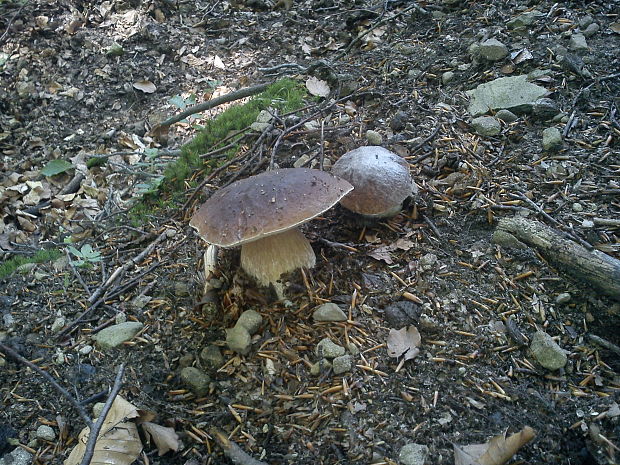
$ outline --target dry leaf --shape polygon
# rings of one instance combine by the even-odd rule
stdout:
[[[616,22],[610,24],[610,29],[614,32],[618,34],[620,34],[620,23]]]
[[[133,83],[133,87],[136,89],[148,94],[153,93],[156,91],[156,87],[151,81],[145,80],[140,80]]]
[[[144,422],[142,425],[148,440],[153,440],[157,447],[159,456],[161,456],[170,450],[177,451],[180,445],[178,436],[173,428],[166,427],[150,422]]]
[[[377,260],[382,261],[389,265],[394,264],[390,253],[393,249],[388,246],[382,246],[375,249],[368,253],[368,257],[369,256]]]
[[[306,87],[311,95],[326,98],[330,93],[330,89],[326,81],[321,80],[313,76],[312,76],[307,79],[306,83]]]
[[[399,357],[404,355],[404,360],[408,360],[414,358],[420,353],[418,348],[421,342],[421,337],[418,330],[415,326],[411,325],[397,330],[391,329],[388,335],[387,342],[388,355],[391,357]]]
[[[142,445],[135,423],[126,420],[138,417],[137,409],[121,397],[117,396],[104,422],[96,443],[91,465],[129,465],[135,461],[142,449]],[[81,461],[84,454],[90,431],[90,427],[85,427],[79,434],[78,442],[63,465],[78,465]]]
[[[485,444],[476,444],[464,446],[453,445],[455,454],[455,465],[502,465],[508,461],[518,450],[534,438],[535,432],[531,427],[525,426],[522,430],[506,438],[505,433],[494,437]]]

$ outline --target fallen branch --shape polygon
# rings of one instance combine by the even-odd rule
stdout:
[[[271,82],[269,83],[261,84],[254,86],[237,90],[211,100],[198,104],[187,109],[179,114],[169,118],[152,129],[151,132],[156,132],[166,128],[194,114],[200,113],[218,106],[227,103],[257,94],[263,91],[272,84]]]
[[[122,379],[125,367],[124,363],[119,367],[113,387],[96,422],[94,422],[80,403],[49,374],[31,362],[27,360],[5,344],[0,343],[0,350],[15,360],[31,369],[41,376],[53,386],[74,408],[90,429],[89,435],[84,454],[80,465],[89,465],[93,456],[96,442],[106,417],[122,385]]]
[[[615,299],[620,301],[620,261],[596,249],[589,250],[585,247],[568,239],[561,233],[539,222],[518,217],[500,219],[492,238],[493,242],[504,246],[520,248],[531,247],[553,266],[562,272],[575,279],[586,283],[601,292]]]
[[[209,430],[215,441],[223,450],[225,455],[236,465],[267,465],[267,463],[253,458],[253,457],[248,454],[235,443],[229,439],[225,433],[217,428],[214,427]]]

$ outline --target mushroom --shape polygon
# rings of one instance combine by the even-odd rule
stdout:
[[[348,152],[337,160],[332,169],[332,173],[348,181],[354,186],[354,190],[340,201],[341,205],[351,211],[368,218],[382,218],[395,215],[401,210],[404,200],[418,192],[418,188],[411,178],[408,162],[396,154],[380,146],[364,146]]]
[[[190,224],[206,242],[225,248],[241,245],[241,267],[263,285],[275,284],[282,274],[301,267],[312,268],[315,264],[315,255],[309,242],[297,227],[324,212],[333,206],[353,188],[348,182],[323,171],[300,168],[289,168],[265,172],[236,182],[214,193],[191,218]]]

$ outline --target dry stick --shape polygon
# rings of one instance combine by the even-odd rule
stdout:
[[[267,463],[253,458],[242,449],[237,444],[230,440],[224,432],[215,427],[214,427],[209,430],[215,441],[223,450],[225,455],[236,465],[267,465]]]
[[[595,335],[591,334],[587,335],[591,341],[615,353],[615,354],[620,356],[620,347],[607,340]]]
[[[84,174],[78,171],[72,179],[57,195],[71,194],[77,192],[82,182],[85,178]],[[52,201],[46,200],[23,211],[28,214],[34,215],[38,214],[40,210],[49,207]]]
[[[173,236],[175,232],[173,229],[166,229],[148,246],[138,255],[126,262],[115,270],[102,286],[101,286],[92,294],[88,300],[91,304],[101,297],[121,274],[122,274],[141,261],[148,255],[149,255],[156,246],[165,239]]]
[[[170,118],[161,123],[152,130],[155,130],[161,128],[167,127],[184,119],[191,115],[211,109],[217,106],[257,94],[263,91],[273,83],[265,83],[254,86],[237,90],[216,98],[191,107],[177,115]]]
[[[564,234],[568,238],[572,240],[577,242],[588,250],[592,250],[594,248],[592,245],[575,234],[564,230],[564,225],[544,211],[544,209],[530,199],[523,193],[519,192],[518,194],[509,194],[511,197],[522,200],[529,204],[531,206],[540,214],[549,221],[556,226],[560,228],[560,232]]]
[[[91,291],[79,272],[76,268],[72,260],[71,259],[68,249],[65,249],[65,253],[67,258],[68,263],[73,273],[89,296],[91,295]]]
[[[119,368],[114,385],[95,424],[93,425],[89,425],[90,429],[89,435],[84,454],[80,465],[89,465],[93,457],[95,445],[104,422],[121,387],[123,374],[124,374],[125,365],[123,362]]]
[[[0,342],[0,350],[22,364],[25,365],[43,377],[64,397],[69,401],[72,406],[76,409],[80,416],[89,426],[92,425],[92,420],[86,412],[85,410],[70,393],[65,389],[48,373],[44,371],[37,366],[20,355],[14,350]]]
[[[110,288],[113,283],[120,275],[128,270],[142,260],[146,256],[152,252],[153,248],[170,235],[170,231],[174,231],[171,229],[167,229],[162,233],[137,256],[116,269],[103,285],[98,288],[88,299],[90,306],[85,310],[74,320],[65,327],[57,336],[59,338],[63,337],[72,331],[87,315],[105,301],[105,292]]]

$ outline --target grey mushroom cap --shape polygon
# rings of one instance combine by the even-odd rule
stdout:
[[[418,189],[409,172],[409,164],[400,156],[380,146],[364,146],[346,153],[336,161],[332,169],[332,173],[348,181],[354,186],[354,190],[343,198],[340,202],[342,206],[356,213],[370,217],[383,217],[395,215],[400,211],[404,200],[417,193]]]
[[[231,247],[259,239],[285,231],[317,216],[329,209],[354,188],[350,183],[331,174],[320,170],[301,168],[285,168],[261,173],[236,182],[214,193],[198,210],[190,220],[190,224],[206,242],[223,247]]]

